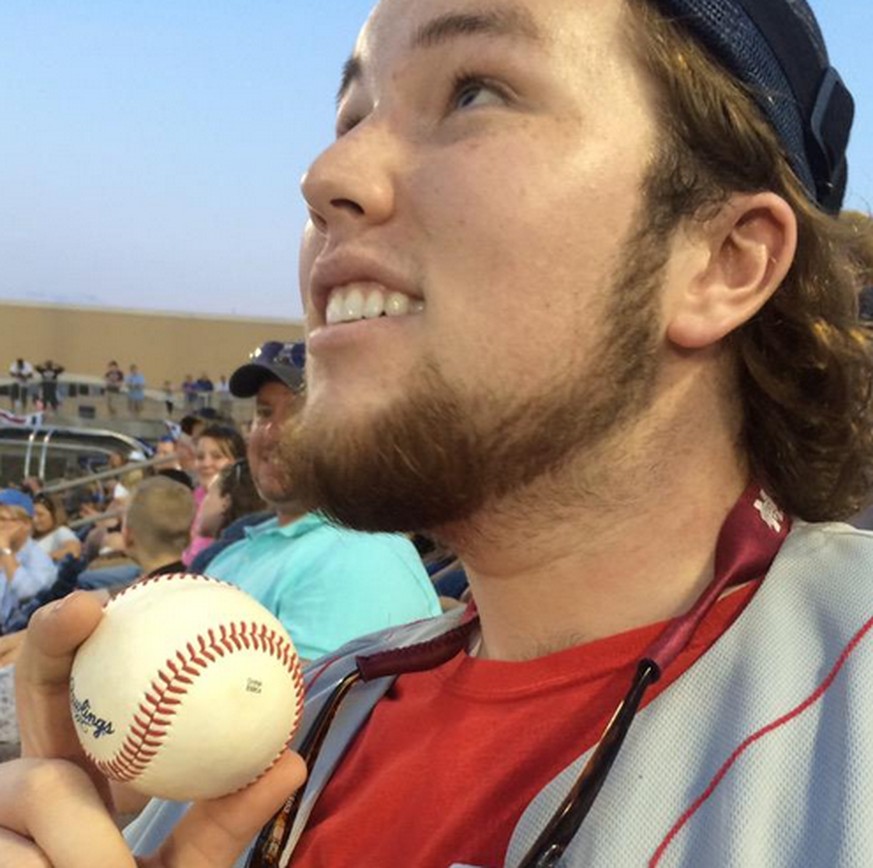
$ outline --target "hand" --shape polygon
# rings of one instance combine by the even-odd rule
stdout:
[[[15,688],[23,757],[33,757],[70,759],[89,772],[98,787],[107,792],[102,777],[87,760],[77,738],[70,713],[69,698],[69,677],[75,651],[94,630],[102,617],[102,608],[98,601],[83,592],[76,592],[38,610],[32,617],[16,666]]]
[[[156,854],[135,861],[90,778],[79,767],[61,760],[17,760],[0,765],[0,856],[0,864],[26,868],[158,868],[230,868],[262,827],[306,777],[302,761],[296,754],[286,753],[263,778],[238,793],[193,806]]]
[[[20,522],[16,520],[0,521],[0,547],[11,548],[13,540],[20,526]]]
[[[52,865],[56,868],[126,868],[134,864],[107,809],[112,802],[106,780],[86,758],[75,733],[69,709],[69,675],[75,650],[94,631],[102,616],[102,606],[86,592],[76,592],[38,611],[32,618],[17,665],[16,688],[23,754],[28,759],[0,765],[0,826],[12,831],[0,837],[0,865],[31,866],[17,855],[26,852],[34,868]],[[193,806],[158,853],[137,863],[145,868],[229,868],[259,830],[307,776],[303,762],[296,754],[286,753],[267,774],[242,792]],[[74,853],[70,844],[86,833],[89,841]],[[102,863],[94,854],[109,854]]]

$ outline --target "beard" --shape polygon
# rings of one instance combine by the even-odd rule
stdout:
[[[402,532],[425,531],[468,520],[485,507],[498,504],[548,474],[558,477],[571,461],[594,449],[644,412],[652,401],[658,368],[660,286],[670,248],[663,232],[648,224],[632,232],[619,253],[623,266],[613,283],[599,341],[581,369],[564,364],[548,388],[532,396],[490,394],[486,389],[462,395],[431,360],[424,360],[408,379],[409,386],[403,397],[364,424],[344,426],[328,418],[313,418],[305,410],[290,421],[282,436],[281,452],[295,491],[308,509],[318,509],[337,522],[360,531]]]

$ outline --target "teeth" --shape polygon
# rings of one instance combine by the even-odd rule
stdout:
[[[346,293],[345,300],[342,311],[344,321],[353,321],[362,318],[364,303],[363,293],[358,288],[353,288]]]
[[[364,319],[374,319],[383,315],[393,317],[422,313],[425,306],[423,299],[415,299],[396,291],[388,292],[382,288],[365,285],[349,285],[344,287],[339,287],[332,290],[329,297],[325,316],[327,324],[331,325],[343,322],[352,322]]]
[[[333,292],[329,299],[326,311],[326,320],[327,324],[335,324],[342,321],[343,298],[341,293]]]
[[[378,317],[384,313],[385,302],[384,295],[380,290],[374,289],[368,294],[363,313],[364,318],[370,319]]]
[[[410,301],[409,297],[401,293],[396,292],[392,292],[388,295],[385,313],[389,316],[401,316],[409,313]]]

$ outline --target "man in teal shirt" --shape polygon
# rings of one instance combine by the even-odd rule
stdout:
[[[278,456],[278,432],[304,400],[300,392],[302,385],[303,347],[299,344],[285,344],[275,341],[264,344],[230,377],[230,390],[237,397],[256,397],[256,406],[247,453],[253,478],[263,498],[277,516],[246,530],[246,538],[224,549],[209,564],[205,573],[241,586],[271,610],[286,626],[302,658],[309,661],[332,651],[350,639],[389,626],[440,614],[439,602],[415,547],[402,535],[364,533],[336,527],[317,514],[305,512],[298,502]]]

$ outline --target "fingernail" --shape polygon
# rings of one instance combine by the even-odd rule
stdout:
[[[46,606],[46,615],[52,616],[58,613],[61,609],[65,605],[72,595],[68,595],[51,603]]]

